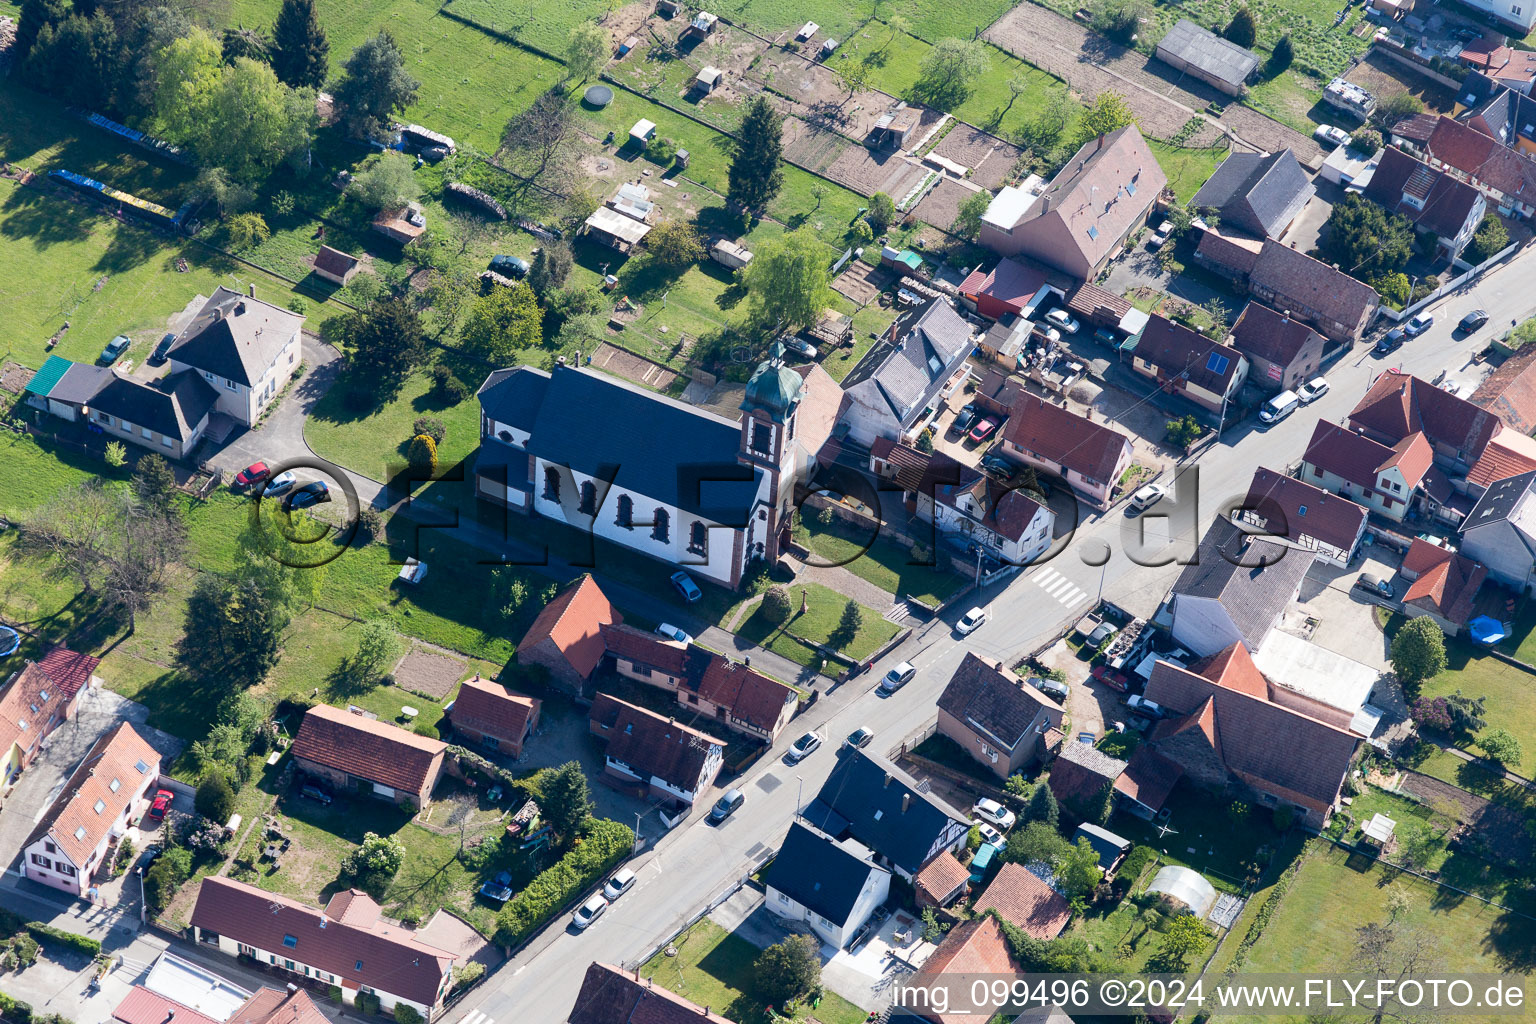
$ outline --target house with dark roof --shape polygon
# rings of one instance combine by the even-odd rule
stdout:
[[[77,422],[86,415],[90,401],[113,376],[112,368],[73,362],[56,355],[49,355],[41,367],[28,381],[24,387],[23,400],[26,405],[70,422]]]
[[[1358,549],[1368,521],[1368,512],[1364,506],[1328,491],[1306,480],[1292,477],[1261,467],[1255,473],[1242,504],[1230,513],[1234,522],[1264,536],[1284,541],[1340,568],[1346,567]]]
[[[25,768],[34,762],[44,746],[43,742],[59,726],[73,718],[82,692],[90,683],[100,659],[80,654],[63,647],[53,647],[35,661],[29,660],[10,676],[0,694],[0,791],[7,789]]]
[[[1242,353],[1222,342],[1209,339],[1197,332],[1159,315],[1153,315],[1139,336],[1126,342],[1122,349],[1136,372],[1155,381],[1163,391],[1181,396],[1210,411],[1222,414],[1228,401],[1248,378],[1249,362]]]
[[[499,683],[476,676],[462,684],[446,714],[455,731],[483,749],[515,758],[521,757],[524,744],[537,727],[542,704],[541,700],[511,691]]]
[[[1043,755],[1042,737],[1048,729],[1061,726],[1064,710],[1060,704],[996,662],[968,651],[938,699],[938,731],[964,749],[973,759],[1003,781]]]
[[[1026,392],[1015,401],[1000,436],[999,451],[1034,469],[1063,478],[1083,501],[1100,509],[1106,509],[1113,500],[1115,488],[1133,456],[1132,444],[1126,435],[1108,424],[1098,422]]]
[[[1009,564],[1028,565],[1047,551],[1052,544],[1055,516],[1047,505],[1019,489],[967,468],[959,484],[937,484],[933,490],[933,520],[939,532],[963,554],[978,545],[990,558]]]
[[[1197,262],[1216,273],[1245,285],[1249,294],[1269,306],[1308,323],[1331,341],[1353,344],[1358,341],[1380,308],[1380,297],[1373,288],[1324,263],[1272,239],[1259,240],[1245,234],[1206,227],[1196,251]]]
[[[982,223],[979,243],[1003,256],[1025,256],[1081,280],[1092,280],[1120,248],[1126,237],[1143,224],[1168,181],[1135,124],[1087,141],[1037,195],[1020,196],[999,194],[991,206],[1009,205],[1006,217],[990,208]]]
[[[885,336],[870,349],[842,382],[843,400],[838,419],[839,435],[866,448],[881,437],[910,442],[935,420],[946,399],[968,374],[965,360],[973,347],[974,333],[971,325],[942,298],[935,298],[896,321]]]
[[[1065,898],[1022,864],[1006,863],[976,900],[973,910],[978,917],[993,911],[1004,920],[1036,939],[1046,941],[1056,938],[1065,927],[1071,917],[1071,909]]]
[[[161,755],[127,723],[122,721],[114,730],[96,739],[21,846],[20,873],[25,878],[76,896],[86,896],[108,869],[107,854],[149,807],[149,793],[160,777]]]
[[[962,300],[979,315],[995,320],[1009,315],[1028,317],[1037,305],[1054,292],[1047,283],[1047,273],[1044,269],[1028,261],[1004,257],[990,270],[974,269],[964,280],[958,289]]]
[[[621,967],[594,961],[587,969],[582,985],[567,1020],[568,1024],[733,1024],[729,1019],[705,1007],[701,1007],[645,978],[639,978],[638,971],[628,972]]]
[[[1536,163],[1520,144],[1523,138],[1529,146],[1528,133],[1510,132],[1502,141],[1472,122],[1464,123],[1444,115],[1419,114],[1391,128],[1391,142],[1425,161],[1433,168],[1449,171],[1479,190],[1501,215],[1528,218],[1536,211]]]
[[[1226,671],[1230,662],[1208,668],[1205,675],[1164,661],[1155,663],[1145,695],[1174,716],[1155,724],[1149,739],[1159,754],[1179,764],[1191,781],[1232,798],[1254,800],[1262,806],[1292,806],[1302,824],[1321,829],[1335,806],[1361,737],[1353,732],[1272,700],[1265,680],[1255,669],[1234,675]],[[1232,652],[1251,668],[1247,652]]]
[[[1435,463],[1452,476],[1463,476],[1481,455],[1489,440],[1503,428],[1499,418],[1492,413],[1412,375],[1395,370],[1385,370],[1348,415],[1349,426],[1366,436],[1387,445],[1394,445],[1415,433],[1422,433],[1432,447]]]
[[[299,366],[302,357],[300,335],[305,316],[256,298],[253,285],[248,296],[220,286],[177,337],[167,355],[172,375],[191,369],[211,386],[217,397],[217,411],[246,426],[254,426]]]
[[[1400,573],[1411,582],[1401,599],[1404,613],[1410,617],[1429,616],[1449,636],[1459,635],[1472,615],[1475,599],[1489,572],[1484,565],[1452,550],[1415,537],[1401,564]]]
[[[1497,432],[1496,437],[1512,432],[1527,437],[1536,432],[1536,345],[1526,346],[1507,358],[1489,375],[1485,378],[1467,400],[1472,404],[1492,412],[1508,430]]]
[[[188,458],[207,431],[212,416],[218,410],[221,397],[209,383],[196,373],[183,370],[147,383],[114,370],[98,380],[99,388],[87,401],[90,423],[117,439],[130,442],[174,459]]]
[[[1126,762],[1113,757],[1089,743],[1070,741],[1062,744],[1059,753],[1050,766],[1047,782],[1060,805],[1072,819],[1079,821],[1095,816],[1107,795],[1111,801],[1115,782],[1126,768]]]
[[[1216,210],[1222,229],[1241,231],[1259,238],[1279,238],[1315,194],[1315,187],[1288,147],[1278,152],[1265,154],[1234,153],[1220,164],[1189,203],[1190,210]]]
[[[1461,554],[1487,567],[1488,578],[1518,592],[1536,593],[1536,469],[1491,483],[1461,525]]]
[[[749,380],[739,419],[734,421],[589,368],[560,364],[551,373],[524,366],[492,372],[480,388],[482,439],[474,469],[479,497],[558,522],[731,589],[737,587],[749,566],[760,560],[775,562],[788,525],[795,484],[807,481],[831,432],[843,391],[817,364],[788,368],[778,344]]]
[[[1185,566],[1170,591],[1171,631],[1176,643],[1200,657],[1207,657],[1239,641],[1251,652],[1257,650],[1289,604],[1295,600],[1313,559],[1312,555],[1276,541],[1247,535],[1228,519],[1216,518],[1203,536],[1194,561]]]
[[[1139,745],[1131,755],[1123,771],[1114,783],[1114,793],[1117,806],[1143,819],[1151,820],[1160,812],[1183,773],[1182,767],[1146,745]]]
[[[1188,19],[1181,18],[1165,35],[1156,47],[1156,56],[1176,69],[1202,81],[1228,95],[1240,97],[1246,93],[1248,83],[1258,71],[1260,59],[1254,52],[1226,39]]]
[[[803,821],[838,839],[852,838],[873,852],[877,863],[910,881],[937,856],[962,848],[970,828],[970,819],[884,758],[863,750],[844,748],[837,752],[838,762],[814,798],[801,813]]]
[[[563,587],[542,610],[515,649],[519,665],[541,665],[549,671],[552,684],[578,697],[589,696],[591,677],[606,654],[601,633],[603,626],[623,623],[623,617],[611,603],[590,574],[584,574]]]
[[[675,807],[691,807],[713,783],[723,762],[724,741],[670,718],[603,693],[597,694],[589,712],[590,733],[605,743],[605,772],[623,790],[634,790],[649,798],[668,801]]]
[[[792,687],[758,672],[747,666],[693,644],[681,644],[626,625],[617,624],[600,627],[605,651],[618,675],[668,691],[688,711],[708,717],[720,725],[772,743],[799,708],[799,693]]]
[[[362,263],[358,258],[327,245],[322,245],[313,260],[313,270],[317,276],[339,287],[345,287],[362,270]]]
[[[1323,337],[1305,323],[1257,302],[1249,302],[1233,325],[1226,343],[1248,358],[1251,364],[1250,382],[1268,393],[1295,389],[1319,372],[1325,344]]]
[[[908,980],[908,991],[926,992],[946,987],[946,982],[959,975],[1012,976],[1021,973],[1023,969],[1011,953],[998,920],[990,915],[963,921],[948,932],[938,947]],[[973,1013],[952,1009],[947,997],[942,1003],[935,998],[920,1005],[904,1005],[894,1011],[893,1020],[900,1021],[909,1015],[932,1024],[987,1024],[995,1015],[989,1012]]]
[[[854,941],[876,910],[886,902],[890,894],[891,871],[877,865],[871,851],[852,839],[838,841],[820,830],[795,821],[763,879],[766,890],[764,906],[779,919],[807,926],[822,942],[840,951]]]
[[[1422,433],[1411,433],[1391,447],[1337,424],[1319,420],[1302,457],[1299,478],[1321,489],[1349,499],[1394,522],[1401,522],[1421,497],[1428,476],[1433,467],[1433,451]]]
[[[966,892],[970,879],[969,870],[949,851],[937,857],[919,872],[913,882],[918,907],[947,907]]]
[[[327,705],[317,705],[307,710],[291,748],[295,767],[302,773],[313,775],[346,792],[358,792],[402,804],[413,803],[416,808],[425,807],[441,774],[447,743],[369,717]]]
[[[1445,170],[1436,169],[1395,147],[1388,147],[1380,156],[1376,171],[1363,190],[1363,196],[1381,205],[1388,213],[1406,217],[1418,233],[1434,238],[1438,255],[1449,261],[1457,260],[1471,240],[1486,211],[1484,196],[1476,189]]]
[[[415,931],[382,916],[380,905],[360,890],[342,890],[332,895],[323,910],[227,877],[207,876],[201,881],[190,921],[194,941],[233,957],[247,957],[275,972],[286,972],[340,990],[343,1002],[353,1004],[364,991],[378,998],[380,1008],[390,1013],[398,1004],[407,1006],[429,1022],[442,1015],[456,955],[421,940]]]

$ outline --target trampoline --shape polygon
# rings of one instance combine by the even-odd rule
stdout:
[[[8,656],[16,652],[20,645],[20,635],[16,630],[6,626],[0,625],[0,657]]]
[[[606,107],[613,100],[613,92],[610,86],[596,84],[589,87],[584,93],[583,100],[587,105],[596,108]]]

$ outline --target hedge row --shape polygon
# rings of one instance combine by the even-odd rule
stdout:
[[[494,942],[508,949],[523,941],[576,896],[593,884],[632,851],[635,833],[625,825],[604,819],[588,818],[574,847],[556,864],[538,875],[500,911]]]
[[[101,953],[101,943],[96,939],[66,931],[38,922],[28,922],[26,927],[33,937],[45,945],[50,944],[93,957]]]
[[[1225,973],[1228,978],[1234,976],[1246,962],[1249,951],[1258,941],[1310,851],[1303,850],[1284,870],[1252,922]]]

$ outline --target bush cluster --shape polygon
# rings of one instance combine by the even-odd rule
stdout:
[[[623,824],[603,819],[588,818],[583,827],[580,839],[558,863],[538,875],[500,911],[494,942],[505,948],[513,947],[529,936],[550,917],[595,882],[632,851],[634,840],[634,832]]]

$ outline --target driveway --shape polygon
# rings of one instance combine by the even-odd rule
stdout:
[[[314,406],[329,391],[340,369],[338,351],[307,331],[301,338],[302,356],[306,369],[304,374],[277,403],[258,426],[237,435],[209,460],[211,464],[234,474],[256,461],[277,461],[315,456],[304,440],[304,424]],[[382,485],[376,485],[365,499],[362,490],[363,478],[350,474],[359,486],[359,499],[372,503]]]

